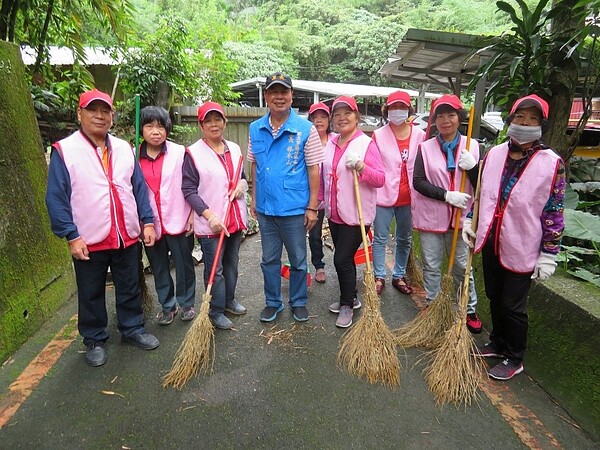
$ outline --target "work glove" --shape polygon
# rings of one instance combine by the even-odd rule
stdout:
[[[473,168],[477,165],[477,162],[473,154],[465,149],[463,149],[459,157],[459,161],[458,163],[459,167],[465,171],[467,171]]]
[[[208,221],[208,224],[212,232],[216,234],[220,233],[223,229],[225,231],[225,235],[229,237],[229,234],[226,227],[219,217],[215,214],[213,214]]]
[[[246,193],[248,190],[248,184],[246,180],[244,179],[240,179],[236,187],[233,191],[230,196],[230,201],[244,197]]]
[[[444,198],[446,202],[453,206],[458,208],[465,209],[468,201],[472,197],[468,194],[457,191],[446,191]]]
[[[357,164],[362,161],[362,159],[358,150],[350,149],[346,151],[346,166],[351,169],[355,169]]]
[[[472,218],[465,218],[462,229],[462,239],[470,248],[474,248],[474,240],[476,239],[476,235],[472,228]]]
[[[531,279],[542,281],[547,280],[554,272],[557,265],[556,260],[556,255],[542,252],[539,256],[536,263]]]

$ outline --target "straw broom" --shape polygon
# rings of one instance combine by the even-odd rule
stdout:
[[[452,276],[452,270],[454,263],[458,234],[462,212],[461,208],[455,208],[454,228],[447,273],[442,277],[440,291],[429,307],[419,313],[413,320],[394,331],[396,343],[404,347],[421,347],[433,349],[441,345],[445,333],[453,324],[452,309],[454,286]],[[471,108],[469,118],[466,147],[467,152],[470,148],[474,114],[474,108]],[[460,191],[464,191],[466,184],[466,175],[464,171],[461,178]]]
[[[414,253],[414,249],[415,248],[411,247],[407,264],[406,272],[409,279],[412,285],[423,287],[424,283],[423,273],[421,268],[418,264],[415,257]]]
[[[182,389],[191,378],[199,373],[206,374],[213,369],[215,354],[215,337],[214,328],[210,320],[209,315],[211,296],[211,291],[225,236],[225,230],[221,230],[206,290],[203,296],[200,310],[185,336],[175,356],[171,369],[162,379],[162,385],[165,389],[170,385],[177,389]],[[223,222],[226,226],[231,206],[230,196],[232,190],[228,194],[228,202]],[[243,161],[241,157],[233,180],[238,181]]]
[[[459,308],[455,315],[451,328],[446,332],[443,343],[436,349],[427,353],[433,358],[431,363],[424,371],[426,381],[438,404],[450,403],[470,405],[472,400],[477,398],[477,391],[483,378],[484,370],[484,364],[481,357],[473,354],[474,340],[467,328],[465,320],[469,295],[469,280],[473,255],[473,249],[469,249],[464,279],[459,294]],[[480,163],[472,222],[473,230],[477,229],[479,206],[479,197],[481,185],[481,165]]]
[[[365,301],[363,313],[354,326],[344,334],[341,340],[338,355],[338,366],[347,370],[351,374],[365,379],[372,384],[380,383],[395,389],[400,383],[400,365],[395,344],[394,337],[381,316],[379,297],[377,293],[368,250],[365,250],[365,256],[366,262],[364,274],[365,293],[364,297]],[[368,243],[364,223],[357,172],[353,169],[355,192],[364,249],[368,249]]]

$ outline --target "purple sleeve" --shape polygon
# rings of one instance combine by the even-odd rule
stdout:
[[[385,172],[379,149],[377,145],[374,141],[371,141],[367,149],[364,160],[365,166],[359,177],[359,181],[369,185],[375,188],[378,188],[383,186],[385,182]]]
[[[209,207],[198,194],[198,188],[200,181],[200,177],[191,157],[186,153],[184,156],[184,161],[182,171],[183,178],[182,179],[182,191],[185,198],[188,203],[199,216]]]
[[[545,206],[541,216],[542,234],[542,241],[541,252],[552,254],[557,254],[560,250],[560,244],[564,228],[564,202],[566,179],[565,167],[561,159],[557,164],[553,188],[549,198]]]

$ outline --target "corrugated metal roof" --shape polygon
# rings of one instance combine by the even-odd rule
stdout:
[[[85,56],[84,63],[87,65],[107,65],[111,66],[118,65],[120,61],[111,57],[109,49],[99,48],[85,47]],[[75,62],[72,50],[66,47],[49,46],[49,55],[50,65],[56,66],[65,65],[71,65]],[[25,65],[33,65],[35,62],[37,50],[27,46],[21,46],[21,52],[22,58]]]

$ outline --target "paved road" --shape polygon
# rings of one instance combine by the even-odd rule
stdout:
[[[401,386],[395,391],[352,378],[336,367],[337,346],[343,332],[334,326],[334,316],[327,311],[327,305],[339,296],[330,250],[326,251],[328,282],[311,286],[310,322],[296,325],[287,308],[271,326],[257,321],[263,302],[259,236],[250,236],[242,245],[238,298],[250,309],[248,315],[234,318],[235,331],[217,331],[217,356],[212,376],[193,378],[183,390],[163,389],[160,384],[189,325],[178,320],[168,327],[159,327],[152,318],[146,326],[161,339],[161,346],[151,353],[120,344],[112,300],[109,309],[111,339],[108,344],[109,360],[105,366],[93,369],[85,365],[83,348],[74,323],[76,300],[70,300],[48,324],[2,366],[0,373],[0,448],[73,449],[252,448],[382,448],[431,449],[480,448],[495,449],[548,448],[585,449],[598,448],[560,407],[524,373],[507,383],[486,382],[478,403],[469,407],[437,407],[422,377],[422,351],[399,349],[402,367]],[[395,328],[416,315],[415,303],[388,286],[382,295],[382,314],[391,328]],[[50,341],[50,349],[41,354],[25,382],[39,370],[49,369],[19,407],[19,391],[28,394],[28,387],[14,381]],[[196,271],[201,279],[202,264]]]

